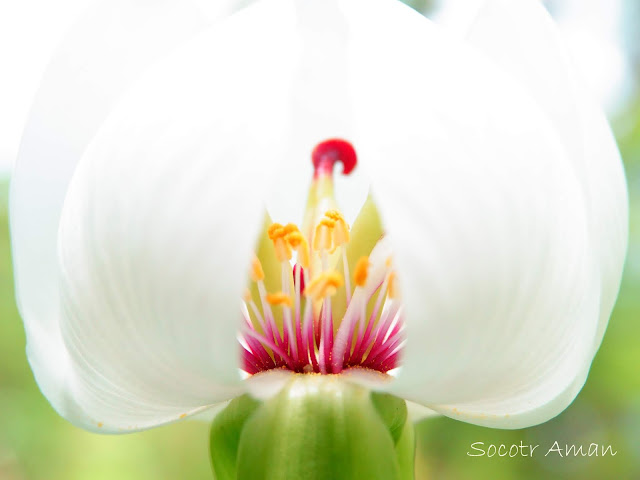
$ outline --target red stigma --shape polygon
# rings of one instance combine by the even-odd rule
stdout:
[[[348,141],[336,138],[326,140],[318,144],[314,149],[312,153],[312,162],[314,166],[314,176],[321,174],[331,175],[336,162],[342,163],[343,167],[342,173],[346,175],[350,174],[357,165],[357,156],[354,148]]]

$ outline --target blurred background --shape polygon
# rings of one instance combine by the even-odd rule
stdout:
[[[512,431],[491,430],[441,418],[423,421],[417,428],[416,479],[426,479],[640,479],[640,88],[640,2],[636,0],[549,0],[544,2],[559,24],[590,88],[605,110],[614,128],[626,167],[631,203],[631,234],[628,258],[619,300],[584,389],[573,404],[557,418],[537,427]],[[23,125],[46,63],[66,29],[91,2],[84,0],[0,0],[0,480],[211,479],[208,455],[208,424],[188,421],[142,433],[120,436],[99,436],[79,430],[57,416],[37,388],[26,360],[24,331],[15,306],[7,218],[8,185]],[[560,458],[556,455],[521,458],[469,457],[470,444],[524,444],[540,444],[545,451],[553,444],[610,444],[617,456]],[[405,0],[407,4],[444,24],[477,0]]]

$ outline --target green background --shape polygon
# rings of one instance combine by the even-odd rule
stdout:
[[[580,479],[640,479],[640,287],[640,99],[613,122],[626,167],[631,205],[631,232],[629,252],[621,292],[601,348],[595,359],[586,385],[574,403],[558,417],[542,425],[528,429],[509,431],[487,429],[444,418],[427,419],[417,426],[418,449],[416,463],[416,479]],[[15,307],[7,217],[8,179],[0,179],[0,480],[114,480],[208,479],[212,477],[208,457],[208,423],[187,421],[145,432],[120,436],[103,436],[89,433],[74,427],[56,414],[36,386],[25,356],[25,339],[22,324]],[[511,458],[471,457],[467,455],[473,442],[510,445],[521,443],[540,446],[533,457]],[[565,443],[588,446],[591,442],[612,446],[617,456],[561,458],[555,453],[544,456],[555,440],[564,448]]]

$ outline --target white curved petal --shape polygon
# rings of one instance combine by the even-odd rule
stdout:
[[[292,34],[284,28],[263,44],[255,44],[253,33],[266,34],[267,26],[257,27],[267,15],[287,15],[270,2],[243,11],[204,33],[149,70],[125,96],[93,140],[77,168],[65,200],[59,233],[59,252],[62,271],[62,333],[74,367],[71,386],[75,401],[95,420],[121,428],[143,428],[166,421],[166,416],[231,398],[242,391],[238,366],[240,350],[236,337],[240,324],[240,300],[248,280],[248,266],[263,216],[264,190],[276,173],[290,134],[285,106],[291,85],[282,79],[290,78],[294,49],[288,41]],[[272,48],[281,53],[272,59]]]
[[[351,368],[342,372],[341,377],[345,380],[359,385],[372,390],[383,390],[388,389],[388,385],[393,381],[393,377],[372,370],[359,368]],[[406,401],[410,422],[416,423],[425,419],[441,415],[440,414],[418,403]]]
[[[558,29],[540,2],[536,0],[523,0],[516,2],[505,0],[485,0],[464,35],[468,42],[485,53],[524,86],[547,115],[558,133],[583,189],[589,226],[602,273],[602,292],[599,334],[596,339],[595,348],[599,346],[619,289],[628,236],[628,205],[622,161],[611,130],[604,116],[587,93],[585,80],[580,78]]]
[[[248,392],[254,397],[258,399],[265,400],[277,395],[284,386],[291,381],[293,375],[297,375],[294,372],[287,370],[274,369],[263,372],[261,372],[246,379],[246,387]]]
[[[592,344],[594,355],[600,344],[618,293],[625,256],[628,234],[628,202],[622,162],[612,133],[603,113],[598,109],[586,90],[586,79],[581,78],[553,21],[539,2],[531,0],[516,2],[501,0],[484,0],[476,10],[474,20],[465,27],[464,35],[467,41],[485,53],[524,86],[548,116],[559,134],[583,190],[590,232],[598,260],[601,278],[600,316],[597,333]],[[591,362],[559,398],[558,404],[569,403],[582,388]]]
[[[124,90],[150,65],[174,47],[223,16],[237,8],[236,1],[203,2],[198,0],[169,0],[158,2],[118,0],[102,3],[93,9],[70,31],[46,71],[22,140],[22,145],[12,181],[11,202],[11,228],[18,301],[26,329],[28,357],[40,388],[60,413],[78,423],[96,425],[76,410],[67,394],[66,378],[68,367],[68,359],[60,336],[58,324],[58,272],[56,254],[56,235],[63,201],[70,178],[84,149]]]
[[[527,92],[480,55],[442,36],[424,19],[390,2],[370,2],[370,14],[400,27],[390,35],[379,39],[373,19],[352,24],[355,38],[367,45],[352,44],[352,78],[357,146],[363,165],[366,160],[383,219],[393,242],[406,308],[407,342],[402,370],[391,388],[394,392],[446,414],[456,407],[473,423],[502,427],[518,427],[539,423],[559,413],[570,401],[565,392],[591,361],[600,313],[601,290],[596,239],[592,235],[582,184],[552,125]]]

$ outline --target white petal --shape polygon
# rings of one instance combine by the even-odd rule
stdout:
[[[291,85],[281,79],[291,77],[292,54],[291,33],[283,28],[264,44],[256,44],[252,35],[267,15],[282,15],[270,2],[243,11],[201,35],[150,70],[126,95],[105,123],[77,167],[64,204],[59,237],[60,260],[62,267],[62,333],[73,363],[73,395],[78,404],[95,419],[122,428],[142,428],[165,421],[166,414],[225,400],[241,392],[239,369],[240,348],[236,338],[240,323],[240,300],[248,280],[248,266],[264,213],[262,199],[284,153],[290,133],[284,108]],[[276,59],[269,56],[273,48],[282,53]]]
[[[68,360],[58,328],[58,271],[56,253],[56,237],[62,204],[69,181],[82,152],[124,90],[151,64],[175,46],[237,7],[235,1],[211,2],[172,0],[160,2],[117,0],[102,3],[88,13],[67,36],[45,74],[25,131],[12,183],[11,202],[11,228],[18,302],[26,327],[28,356],[39,386],[59,412],[74,422],[95,428],[96,422],[77,410],[72,399],[68,398],[67,383]]]
[[[599,347],[619,290],[628,237],[628,202],[622,162],[611,130],[604,116],[587,93],[585,81],[578,73],[558,30],[540,2],[529,0],[514,2],[503,0],[485,0],[464,32],[467,41],[485,53],[524,86],[548,116],[559,134],[583,191],[590,233],[601,276],[600,311],[598,330],[593,342],[593,354]],[[571,402],[584,383],[590,365],[588,361],[583,370],[554,403],[556,411]]]
[[[422,405],[411,401],[406,401],[407,406],[409,418],[413,423],[416,423],[426,419],[440,416],[441,414]]]
[[[388,385],[394,380],[391,376],[367,369],[355,368],[351,368],[346,370],[341,374],[341,378],[347,381],[355,383],[363,387],[373,390],[383,390],[388,389]],[[407,401],[408,414],[411,421],[415,423],[428,418],[438,416],[440,414],[418,403]]]
[[[524,86],[549,117],[558,133],[582,187],[586,205],[590,232],[602,272],[602,293],[599,331],[594,348],[599,346],[619,289],[628,236],[628,202],[622,162],[612,133],[604,116],[586,92],[584,80],[579,77],[558,29],[540,2],[536,0],[523,0],[516,2],[505,0],[485,0],[465,34],[467,41],[485,53]]]
[[[259,373],[250,377],[246,380],[248,392],[254,397],[260,399],[269,399],[278,393],[286,384],[290,382],[292,377],[295,373],[288,370],[275,369]]]
[[[591,216],[578,168],[569,157],[548,118],[527,93],[484,58],[440,35],[426,20],[383,1],[370,3],[370,14],[399,27],[383,39],[375,36],[375,22],[361,22],[353,36],[368,45],[354,46],[352,81],[358,133],[355,144],[363,163],[367,160],[383,219],[394,244],[407,316],[408,338],[403,367],[392,389],[397,393],[454,417],[453,407],[466,413],[465,420],[500,427],[518,427],[539,423],[559,413],[571,401],[575,378],[583,381],[597,335],[602,291],[601,283],[598,241],[591,226]],[[617,203],[613,215],[625,217]],[[613,253],[618,263],[624,250]],[[614,195],[620,195],[620,185],[616,185]]]

